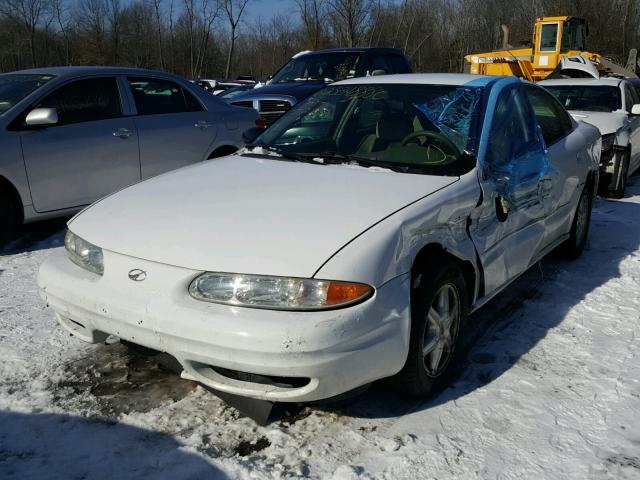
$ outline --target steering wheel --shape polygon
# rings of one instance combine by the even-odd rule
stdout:
[[[450,155],[457,157],[462,153],[456,144],[443,134],[429,130],[419,130],[421,131],[414,132],[406,136],[401,142],[402,146],[405,146],[413,140],[422,137],[424,137],[435,140],[435,145],[428,145],[427,148],[434,148],[443,155],[443,158],[439,161],[431,163],[441,163],[445,161],[447,156],[447,150]]]

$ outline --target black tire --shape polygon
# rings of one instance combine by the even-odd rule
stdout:
[[[412,282],[413,288],[411,294],[411,327],[409,351],[406,362],[402,370],[392,378],[392,384],[400,391],[413,397],[424,398],[443,387],[450,381],[461,354],[462,336],[468,312],[468,300],[465,282],[461,269],[454,262],[444,259],[436,259],[432,262],[428,262],[423,271],[415,274]],[[446,295],[451,309],[453,300],[457,301],[457,314],[453,315],[448,334],[442,334],[445,324],[437,324],[429,313],[433,306],[440,319],[444,316],[439,300],[441,295]],[[430,345],[442,343],[441,359],[437,360],[438,345],[425,354]]]
[[[566,259],[574,259],[580,256],[585,248],[588,237],[592,207],[591,185],[587,183],[581,194],[574,216],[569,237],[561,246],[561,252]]]
[[[622,163],[620,168],[618,171],[618,176],[616,180],[615,188],[610,190],[609,195],[610,198],[618,199],[623,198],[625,193],[629,171],[630,163],[630,154],[628,150],[627,150],[621,160]]]
[[[15,206],[11,195],[0,187],[0,246],[3,246],[12,236],[15,230],[16,224]]]

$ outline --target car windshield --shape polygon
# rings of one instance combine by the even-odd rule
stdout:
[[[278,120],[247,149],[247,154],[269,154],[292,160],[331,164],[339,163],[384,168],[400,172],[436,175],[459,175],[465,173],[476,165],[472,153],[475,151],[482,87],[408,84],[374,85],[331,85],[310,97]]]
[[[55,75],[31,74],[5,74],[0,76],[0,115],[3,114],[28,95],[52,79]]]
[[[292,58],[285,66],[276,73],[270,83],[280,83],[297,82],[313,80],[318,80],[328,82],[342,80],[355,77],[358,64],[362,55],[361,53],[347,52],[333,52],[335,53],[312,54],[307,54],[296,58]]]
[[[544,87],[557,98],[565,107],[568,110],[590,111],[597,112],[612,112],[622,107],[619,88],[615,86],[604,85],[596,86],[579,86],[574,85],[548,86]]]

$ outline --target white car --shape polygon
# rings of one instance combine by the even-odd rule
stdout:
[[[620,78],[574,79],[547,80],[539,83],[559,99],[576,120],[587,122],[598,127],[602,135],[601,182],[603,193],[616,198],[621,198],[624,194],[628,177],[640,167],[640,99],[636,90],[631,82]]]
[[[242,153],[156,177],[101,200],[70,221],[64,251],[54,252],[41,266],[39,278],[42,294],[63,327],[87,342],[103,342],[109,335],[175,356],[184,369],[182,375],[219,391],[267,400],[297,402],[326,399],[393,375],[402,390],[423,397],[451,374],[468,313],[480,307],[551,250],[560,245],[570,257],[579,255],[587,239],[592,199],[597,188],[600,135],[595,127],[574,121],[556,100],[543,89],[511,77],[481,77],[465,75],[420,74],[360,78],[329,85],[287,113]]]

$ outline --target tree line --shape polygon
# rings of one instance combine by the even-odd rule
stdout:
[[[0,71],[9,71],[38,66],[61,65],[122,65],[166,70],[191,78],[231,78],[241,74],[264,79],[298,51],[343,46],[394,46],[404,50],[415,71],[462,71],[464,54],[494,49],[502,44],[501,23],[510,26],[510,43],[516,46],[530,42],[535,17],[547,15],[573,15],[586,18],[589,23],[588,49],[624,62],[630,48],[640,47],[640,0],[295,0],[295,8],[286,14],[267,18],[247,18],[252,6],[269,0],[0,0]]]

